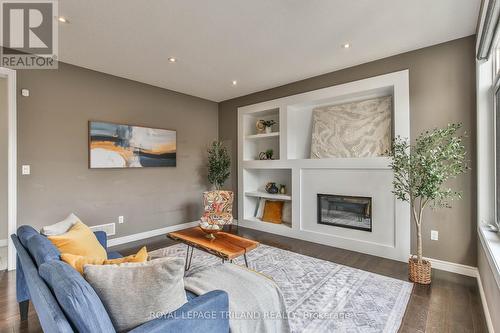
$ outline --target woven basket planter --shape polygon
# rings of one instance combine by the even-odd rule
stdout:
[[[410,281],[420,284],[427,285],[431,283],[431,265],[430,261],[424,260],[419,264],[417,257],[413,256],[409,258],[408,266],[409,276]]]

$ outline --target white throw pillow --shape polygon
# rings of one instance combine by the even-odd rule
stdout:
[[[154,319],[151,314],[167,314],[179,308],[187,302],[183,279],[184,273],[184,258],[161,258],[142,263],[127,263],[116,265],[84,265],[84,277],[94,289],[104,305],[117,332],[127,331],[150,320]]]
[[[40,231],[42,235],[49,236],[54,236],[63,234],[67,232],[72,226],[78,222],[82,222],[81,221],[75,214],[71,213],[66,219],[57,223],[47,226],[43,227]]]

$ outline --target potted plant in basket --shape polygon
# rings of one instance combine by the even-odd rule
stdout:
[[[391,167],[394,171],[393,192],[398,199],[410,203],[412,211],[412,219],[416,226],[417,238],[417,256],[412,255],[409,259],[409,277],[411,281],[422,284],[431,284],[431,265],[429,261],[423,259],[422,238],[422,226],[424,209],[429,205],[435,208],[440,207],[451,208],[450,201],[461,198],[461,193],[453,190],[447,186],[447,181],[465,172],[469,169],[467,165],[465,148],[463,144],[464,136],[456,135],[461,126],[461,124],[450,124],[446,127],[425,132],[419,135],[414,144],[410,145],[407,139],[396,137],[393,142]]]

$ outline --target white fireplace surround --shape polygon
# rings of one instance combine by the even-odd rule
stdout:
[[[393,99],[392,136],[410,137],[409,111],[409,70],[392,73],[247,106],[238,108],[238,221],[241,226],[355,251],[407,262],[410,251],[410,210],[408,204],[397,200],[391,192],[393,175],[388,157],[310,159],[312,120],[312,110],[318,106],[337,104],[390,95]],[[318,193],[325,194],[372,197],[372,231],[350,229],[317,223],[317,197]],[[260,221],[255,215],[256,207],[261,196],[291,202],[292,212],[291,224],[273,224]],[[286,185],[288,192],[276,198],[265,193],[264,186],[269,180]],[[258,119],[278,121],[271,133],[256,133],[255,124]],[[275,160],[259,160],[259,153],[273,148]]]

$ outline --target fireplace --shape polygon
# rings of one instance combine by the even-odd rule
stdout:
[[[351,196],[324,194],[317,194],[317,204],[318,208],[317,219],[317,223],[320,224],[335,226],[372,232],[372,197]]]

